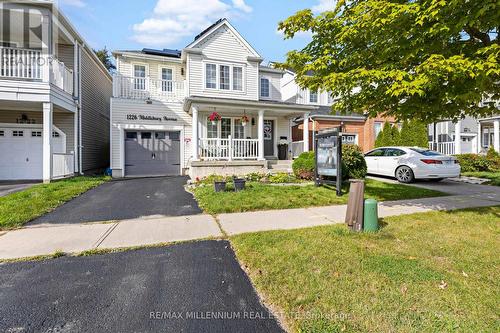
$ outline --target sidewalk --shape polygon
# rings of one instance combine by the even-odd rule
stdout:
[[[52,254],[57,251],[72,253],[95,249],[119,248],[182,241],[221,237],[249,232],[303,228],[344,222],[346,205],[333,206],[226,214],[222,214],[217,217],[219,225],[214,217],[205,214],[179,217],[156,217],[119,221],[111,223],[72,224],[46,225],[42,224],[8,232],[0,233],[0,259],[11,259]],[[494,189],[486,193],[474,193],[444,197],[384,202],[379,205],[379,217],[384,217],[424,212],[493,206],[500,205],[500,192]]]

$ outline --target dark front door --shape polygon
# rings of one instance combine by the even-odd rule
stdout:
[[[125,174],[128,176],[149,176],[172,175],[180,175],[180,132],[154,131],[128,131],[125,137]]]
[[[274,124],[274,120],[264,120],[264,156],[274,156],[274,132],[275,128]]]

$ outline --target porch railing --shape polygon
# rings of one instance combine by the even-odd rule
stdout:
[[[304,141],[295,141],[291,143],[291,145],[292,157],[295,158],[297,157],[304,152]]]
[[[72,70],[66,67],[63,63],[56,59],[51,59],[50,82],[64,91],[70,94],[73,94],[73,80],[74,78]]]
[[[185,97],[184,82],[169,80],[157,80],[145,77],[131,77],[123,76],[118,74],[113,76],[113,96],[118,98],[135,99],[140,99],[171,100],[180,100]]]
[[[451,155],[455,154],[455,142],[439,142],[437,143],[433,142],[429,142],[429,149],[434,150],[442,154],[447,155]]]
[[[40,63],[41,55],[41,51],[37,50],[16,48],[0,47],[0,77],[27,79],[35,79],[37,80],[42,79],[42,72]]]
[[[53,153],[52,157],[53,165],[53,170],[52,174],[53,178],[61,178],[71,176],[74,174],[74,155],[72,154],[57,153]]]
[[[258,158],[258,139],[233,139],[230,135],[227,139],[215,138],[199,138],[199,155],[201,160],[254,160]]]

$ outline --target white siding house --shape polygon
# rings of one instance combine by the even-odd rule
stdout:
[[[282,85],[283,71],[262,65],[263,58],[236,30],[226,19],[221,19],[194,38],[193,42],[181,51],[144,49],[139,51],[114,51],[118,72],[114,79],[114,87],[111,110],[111,169],[114,177],[149,175],[188,174],[192,177],[204,176],[212,173],[227,174],[242,174],[254,171],[267,171],[270,163],[277,159],[279,154],[278,143],[291,143],[291,120],[315,110],[319,106],[308,103],[287,102],[282,95]],[[285,158],[291,158],[290,151],[284,151]]]
[[[0,180],[22,180],[31,179],[49,181],[53,179],[107,167],[109,154],[109,99],[111,95],[112,84],[111,77],[91,49],[66,18],[58,10],[52,1],[33,1],[12,1],[0,3],[0,18],[2,23],[0,29],[0,157]]]

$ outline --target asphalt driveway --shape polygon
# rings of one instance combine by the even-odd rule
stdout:
[[[27,189],[41,182],[37,181],[0,181],[0,197]]]
[[[203,241],[203,242],[179,244],[164,248],[149,249],[86,257],[66,257],[40,262],[15,263],[0,265],[0,332],[227,332],[283,332],[275,319],[260,302],[247,276],[240,267],[228,241]]]
[[[180,176],[178,177],[136,178],[111,181],[89,191],[61,206],[55,210],[29,223],[28,225],[47,223],[52,224],[68,224],[89,222],[131,219],[149,216],[176,216],[193,215],[202,213],[192,195],[184,190],[184,186],[189,178]]]

